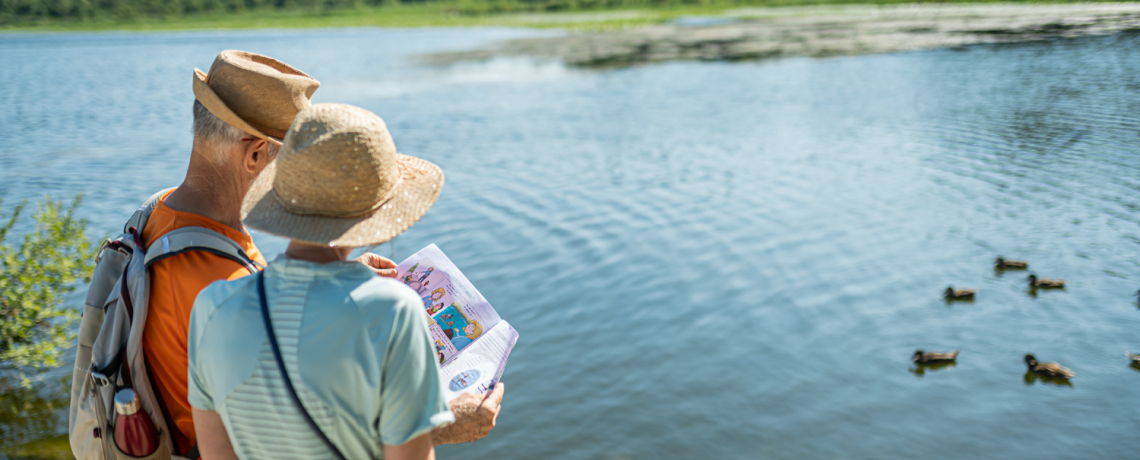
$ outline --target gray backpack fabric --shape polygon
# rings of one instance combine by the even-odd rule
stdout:
[[[74,365],[69,418],[69,437],[72,450],[78,460],[111,459],[138,459],[121,452],[114,443],[113,428],[115,414],[112,395],[120,388],[132,387],[139,396],[142,408],[154,422],[160,437],[158,450],[144,459],[180,459],[171,432],[174,427],[160,397],[154,389],[143,350],[142,337],[148,311],[150,282],[149,267],[156,261],[189,251],[205,251],[235,260],[245,266],[252,273],[259,271],[258,265],[239,245],[220,233],[202,227],[186,227],[169,232],[156,241],[144,244],[141,233],[157,203],[169,190],[165,190],[149,198],[132,216],[120,236],[104,241],[97,254],[96,264],[83,310]],[[186,457],[196,457],[196,445]]]

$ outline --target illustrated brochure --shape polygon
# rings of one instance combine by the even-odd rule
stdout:
[[[397,266],[399,279],[419,294],[429,318],[429,329],[440,364],[440,372],[444,382],[446,396],[449,401],[465,392],[483,393],[493,388],[502,375],[508,358],[519,335],[508,322],[502,320],[490,304],[436,245],[432,243],[406,259]]]

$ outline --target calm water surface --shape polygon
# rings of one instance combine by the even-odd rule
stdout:
[[[191,68],[207,68],[218,50],[236,48],[274,55],[309,72],[324,83],[313,100],[361,105],[385,118],[401,151],[437,162],[447,173],[447,185],[431,213],[393,244],[398,259],[431,242],[439,244],[522,335],[504,378],[508,388],[499,427],[484,442],[440,449],[440,458],[582,459],[793,458],[1124,458],[1140,451],[1140,373],[1126,365],[1125,350],[1140,351],[1140,313],[1134,296],[1140,281],[1140,35],[821,60],[795,59],[755,63],[676,63],[606,71],[571,70],[556,63],[504,60],[447,67],[421,67],[412,57],[419,52],[460,49],[538,32],[494,29],[428,29],[215,33],[3,36],[0,47],[0,194],[6,202],[85,192],[92,234],[111,233],[150,192],[180,183],[190,148]],[[1070,279],[1066,291],[1028,294],[1022,272],[995,273],[990,264],[997,255],[1028,258],[1039,275]],[[1078,374],[1069,387],[1025,381],[1024,353],[1063,363]],[[956,367],[917,373],[908,358],[917,349],[963,349]],[[939,295],[948,284],[980,289],[976,302],[947,305]],[[258,234],[255,239],[270,256],[283,250],[282,240]]]

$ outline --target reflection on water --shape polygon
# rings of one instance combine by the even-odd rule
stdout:
[[[1061,378],[1044,375],[1039,374],[1028,370],[1023,376],[1023,379],[1026,385],[1032,385],[1038,382],[1045,384],[1063,387],[1073,387],[1072,382],[1068,379]]]
[[[1140,34],[839,59],[793,59],[754,63],[675,63],[599,72],[514,60],[441,68],[418,66],[406,53],[452,49],[532,33],[506,30],[363,30],[25,36],[0,38],[1,79],[0,116],[0,195],[7,200],[86,192],[93,233],[113,230],[152,191],[176,184],[184,171],[190,142],[190,68],[207,66],[219,49],[237,48],[270,54],[306,70],[323,82],[314,99],[358,104],[384,117],[400,150],[441,164],[448,182],[431,213],[393,244],[398,259],[431,242],[439,244],[522,335],[503,379],[509,386],[498,428],[484,442],[439,448],[441,458],[1019,458],[1034,450],[1071,458],[1123,458],[1140,449],[1137,377],[1120,362],[1120,350],[1140,349],[1140,315],[1134,297],[1140,278]],[[1081,381],[1073,387],[1024,384],[1024,354],[1030,351],[1073,365]],[[1028,295],[1024,273],[995,273],[992,262],[998,256],[1031,260],[1036,273],[1070,280],[1065,291]],[[953,369],[913,368],[908,356],[918,347],[968,353]],[[977,288],[976,301],[947,308],[940,295],[947,285]],[[284,249],[281,240],[255,233],[257,243],[270,256]],[[1041,406],[1063,416],[1041,417]]]
[[[935,372],[955,367],[957,363],[954,361],[946,361],[948,362],[932,363],[915,363],[908,371],[918,377],[924,377],[927,371]]]
[[[6,375],[0,378],[0,458],[19,459],[41,459],[70,458],[70,448],[65,437],[61,437],[60,430],[66,431],[68,400],[68,392],[64,380],[55,380],[44,382],[22,382],[18,376]]]

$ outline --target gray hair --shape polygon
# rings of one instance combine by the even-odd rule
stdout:
[[[202,105],[199,101],[195,100],[193,107],[193,134],[196,142],[202,142],[207,151],[203,152],[214,164],[223,164],[227,162],[226,153],[232,145],[240,142],[244,138],[250,135],[218,118]],[[274,158],[278,152],[279,146],[270,142],[267,149],[270,158]]]

